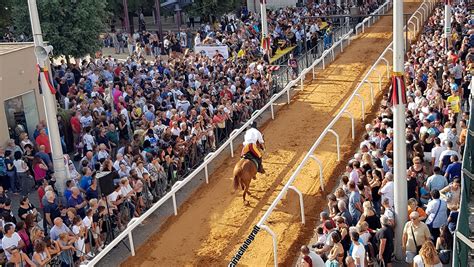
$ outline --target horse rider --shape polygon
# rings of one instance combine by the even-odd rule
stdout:
[[[264,150],[264,142],[263,137],[261,133],[257,128],[257,123],[253,122],[250,129],[247,130],[244,136],[243,149],[241,155],[244,158],[249,152],[255,158],[258,164],[258,172],[264,174],[265,172],[263,168],[262,159],[262,153],[261,149]],[[260,144],[261,150],[259,147]]]

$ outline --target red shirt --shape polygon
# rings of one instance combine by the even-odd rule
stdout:
[[[40,208],[42,209],[44,208],[42,202],[43,204],[42,200],[44,195],[45,195],[45,191],[43,186],[40,186],[37,191],[39,199],[40,199]]]
[[[75,116],[71,118],[70,121],[72,128],[72,130],[76,133],[81,133],[81,126],[79,118],[78,118]]]
[[[223,98],[225,96],[227,96],[228,99],[232,99],[232,92],[228,90],[225,90],[220,92],[220,96]]]
[[[40,134],[35,140],[38,146],[44,145],[45,147],[45,153],[49,154],[51,153],[51,149],[48,136],[46,135]]]

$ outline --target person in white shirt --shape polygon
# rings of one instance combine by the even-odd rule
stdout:
[[[325,266],[325,264],[321,257],[316,253],[308,248],[308,246],[304,245],[300,248],[302,255],[302,262],[301,260],[302,265],[300,266],[309,266],[304,264],[309,262],[308,261],[307,258],[309,258],[311,262],[311,263],[310,267],[316,267]]]
[[[110,158],[110,156],[108,152],[107,153],[107,148],[105,144],[104,145],[103,143],[99,145],[98,158],[99,161],[104,160]]]
[[[4,230],[5,234],[1,241],[2,243],[2,247],[8,260],[10,260],[11,256],[10,250],[9,249],[14,247],[22,249],[25,245],[23,241],[19,235],[15,232],[15,227],[12,223],[8,223],[4,225]]]
[[[93,136],[91,135],[90,130],[84,134],[83,139],[84,146],[87,152],[88,151],[93,151],[93,149],[95,145],[95,141]]]
[[[124,158],[123,154],[119,153],[117,153],[115,162],[114,162],[113,166],[116,171],[119,171],[120,169],[120,164],[122,163],[126,166],[128,165],[127,161]]]
[[[262,161],[262,153],[261,149],[264,150],[264,142],[263,137],[261,133],[257,128],[256,122],[253,122],[251,128],[247,130],[244,136],[243,149],[240,157],[245,157],[248,153],[254,156],[258,162],[258,172],[264,174],[265,172],[263,168]]]
[[[381,198],[386,198],[389,200],[390,206],[390,207],[394,207],[394,191],[393,174],[389,173],[387,173],[386,172],[384,181],[382,182],[382,186],[379,191],[379,194],[383,197]]]
[[[428,216],[426,220],[426,224],[428,225],[429,229],[434,240],[436,240],[439,236],[441,226],[447,222],[447,204],[445,200],[440,199],[440,194],[439,190],[433,189],[431,193],[432,200],[429,201],[426,208],[426,213]]]
[[[437,137],[434,139],[435,147],[432,148],[431,153],[431,160],[432,166],[439,166],[439,163],[440,157],[443,151],[444,151],[447,149],[443,146],[441,146],[441,140]]]
[[[359,233],[357,232],[351,232],[350,234],[353,247],[350,255],[351,256],[346,259],[347,266],[361,267],[365,267],[365,255],[366,253],[365,248],[363,244],[359,243]]]

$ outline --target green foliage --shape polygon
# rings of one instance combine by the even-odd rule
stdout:
[[[136,14],[137,16],[140,9],[143,9],[144,13],[151,12],[154,8],[154,6],[155,0],[128,0],[128,12]],[[107,7],[115,16],[116,17],[123,17],[123,0],[108,0],[108,3]]]
[[[108,20],[110,15],[106,10],[107,4],[107,0],[37,0],[38,9],[44,40],[54,47],[54,54],[70,56],[77,58],[85,56],[89,54],[93,54],[102,47],[102,42],[99,37],[106,29]],[[15,0],[12,11],[13,23],[16,28],[16,34],[23,33],[31,37],[31,28],[27,0]]]
[[[7,32],[7,27],[11,26],[11,4],[12,0],[0,0],[0,33],[2,36],[0,36],[0,40],[3,37],[3,34]]]
[[[186,8],[186,12],[192,16],[199,16],[203,17],[211,15],[218,16],[228,13],[233,11],[241,5],[241,0],[227,0],[223,1],[219,0],[195,0],[193,4]]]

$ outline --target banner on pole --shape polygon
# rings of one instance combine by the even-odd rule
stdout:
[[[390,94],[390,100],[392,105],[405,104],[407,104],[406,95],[406,89],[403,74],[398,72],[394,72],[392,76],[392,84]]]
[[[56,90],[52,84],[49,77],[50,77],[49,74],[47,67],[42,68],[38,65],[37,66],[38,76],[39,90],[41,95],[44,92],[42,87],[41,84],[40,76],[42,72],[45,76],[46,82],[52,94],[54,95],[56,94]]]
[[[198,45],[194,47],[195,54],[196,53],[203,53],[207,56],[211,58],[218,53],[221,54],[226,60],[229,56],[229,54],[228,47],[225,45]]]

